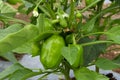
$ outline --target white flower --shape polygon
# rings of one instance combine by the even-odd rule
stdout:
[[[39,15],[37,10],[33,10],[33,16],[36,17]]]
[[[56,18],[59,19],[60,18],[57,14]]]
[[[65,12],[62,16],[64,17],[62,18],[68,17],[70,16],[66,13]]]
[[[68,17],[70,16],[66,13],[62,14],[62,16],[63,18]],[[60,15],[57,15],[56,18],[59,19],[60,17]]]

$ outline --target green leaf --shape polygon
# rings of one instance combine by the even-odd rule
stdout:
[[[22,77],[21,80],[25,80],[31,77],[36,76],[44,73],[40,70],[39,72],[31,72]]]
[[[101,74],[99,74],[84,67],[76,70],[74,70],[74,72],[76,80],[110,80],[108,78]]]
[[[112,61],[118,64],[120,64],[120,55],[119,55],[114,59]]]
[[[112,11],[116,9],[119,9],[119,6],[111,6],[107,8],[106,8],[96,15],[90,20],[86,23],[87,24],[82,25],[82,29],[84,32],[85,33],[89,33],[93,31],[99,27],[97,26],[95,26],[96,19],[100,17],[100,16]],[[96,2],[99,1],[101,0],[96,0]],[[86,9],[87,9],[87,8],[86,7]],[[83,11],[84,11],[84,10],[83,9]]]
[[[118,68],[120,68],[120,64],[118,64],[110,60],[103,58],[99,58],[95,63],[96,66],[102,69],[106,70],[110,70]]]
[[[55,14],[52,8],[51,9],[51,5],[49,3],[45,3],[45,5],[41,6],[43,5],[39,5],[39,9],[45,13],[43,14],[45,14],[49,17],[53,18],[54,19],[55,18]]]
[[[115,20],[111,20],[109,24],[109,25],[113,25],[116,24],[120,25],[120,19],[113,19]]]
[[[115,0],[115,2],[119,7],[120,5],[120,0]]]
[[[4,14],[0,13],[0,20],[6,22],[10,21],[17,22],[24,24],[28,24],[29,23],[25,21],[20,19],[14,18],[10,16],[8,16]]]
[[[9,52],[5,54],[1,54],[0,56],[1,56],[10,61],[14,63],[17,63],[18,62],[13,53],[11,52]]]
[[[11,5],[7,4],[2,1],[0,1],[0,13],[6,14],[8,16],[14,16],[17,11],[17,10],[12,7]]]
[[[12,74],[16,71],[20,69],[24,69],[25,68],[18,63],[17,63],[15,64],[14,64],[6,69],[0,73],[0,80],[2,80],[8,76]]]
[[[23,28],[24,27],[20,24],[14,24],[10,26],[7,27],[9,28],[1,29],[0,30],[0,40],[3,39],[3,38],[11,33],[17,32],[19,30]]]
[[[65,59],[72,65],[74,64],[77,58],[75,57],[77,57],[79,53],[77,52],[79,52],[77,47],[74,46],[74,45],[70,45],[67,47],[63,47],[62,52],[61,51],[62,57],[63,55]]]
[[[43,32],[36,37],[34,41],[36,41],[37,42],[47,38],[54,34],[59,34],[61,32],[59,31],[46,31],[44,32]]]
[[[52,24],[52,20],[51,20],[47,18],[46,19],[44,14],[40,14],[37,19],[37,24],[36,24],[39,30],[39,33],[50,31],[54,31],[54,28]]]
[[[52,17],[51,16],[48,10],[47,10],[45,6],[43,6],[39,5],[39,7],[48,17]]]
[[[33,4],[25,0],[22,0],[26,8],[27,9],[32,7],[33,5]]]
[[[30,41],[38,35],[38,28],[37,30],[36,26],[32,25],[26,25],[24,28],[16,32],[10,34],[6,36],[1,40],[0,41],[0,54],[8,52],[26,43]]]
[[[104,52],[107,47],[107,45],[102,43],[103,44],[98,44],[86,46],[82,47],[84,48],[84,65],[86,66],[94,60],[96,60],[99,56],[100,54]],[[86,37],[84,38],[83,38],[78,42],[83,43],[87,43],[95,41],[89,38],[90,37]]]
[[[94,28],[95,26],[95,22],[97,18],[95,17],[93,18],[87,22],[87,23],[82,26],[82,30],[86,33],[87,33],[91,32]]]
[[[120,26],[116,26],[114,27],[113,27],[109,30],[106,32],[107,38],[109,40],[111,40],[115,42],[116,43],[120,44]]]
[[[25,69],[20,69],[16,71],[10,76],[9,80],[22,80],[23,77],[32,72],[31,70],[27,69],[23,68]]]
[[[45,17],[43,14],[40,14],[37,19],[37,24],[36,24],[40,32],[40,33],[44,31],[45,23],[44,21]]]
[[[32,50],[31,43],[29,42],[26,43],[14,49],[13,52],[19,53],[22,54],[28,53],[29,55],[32,51],[30,50]]]
[[[51,18],[55,19],[56,17],[54,12],[53,9],[52,9],[50,4],[48,3],[46,3],[45,6],[46,9],[49,13],[51,17]]]

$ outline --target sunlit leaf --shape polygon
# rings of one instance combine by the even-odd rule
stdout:
[[[107,39],[110,40],[114,41],[116,43],[120,44],[120,26],[117,26],[113,27],[109,30],[107,31],[106,36],[107,34]]]
[[[2,80],[8,76],[12,74],[16,71],[20,69],[24,69],[25,68],[18,63],[17,63],[15,64],[14,64],[6,69],[0,73],[0,79]]]
[[[120,68],[120,64],[118,64],[114,62],[111,60],[109,60],[104,58],[100,58],[95,62],[96,66],[97,66],[102,69],[106,70],[110,70],[118,68]],[[104,66],[103,67],[103,65],[104,65]]]
[[[74,72],[76,80],[110,80],[108,78],[101,74],[99,74],[84,67],[79,69],[74,70]]]
[[[25,69],[20,69],[16,71],[10,76],[9,80],[22,80],[23,77],[32,72],[31,70],[27,69],[23,68]]]
[[[1,13],[5,14],[9,16],[14,16],[17,11],[17,10],[10,5],[6,3],[5,3],[2,1],[0,1],[0,13]]]
[[[1,40],[0,41],[0,54],[3,53],[9,52],[10,51],[28,42],[29,41],[30,41],[38,35],[38,28],[37,30],[36,26],[32,25],[28,25],[26,26],[20,30],[16,32],[9,34],[6,36]]]
[[[78,47],[73,46],[75,45],[70,45],[67,47],[63,47],[62,52],[61,53],[68,62],[72,65],[74,64],[77,58],[75,57],[77,57],[79,53],[77,52],[79,52],[77,48]]]
[[[31,43],[29,42],[26,43],[20,46],[13,50],[13,52],[20,53],[18,54],[23,54],[28,53],[29,55],[32,51],[30,50],[32,50]]]
[[[20,24],[14,24],[9,26],[7,27],[9,28],[1,29],[0,30],[0,40],[4,38],[6,36],[11,33],[13,33],[17,31],[18,31],[24,27]]]
[[[84,65],[86,65],[86,66],[94,60],[96,60],[99,56],[100,54],[105,52],[105,50],[107,47],[107,45],[102,43],[103,44],[96,44],[82,47],[84,48]],[[95,41],[89,38],[90,37],[86,37],[84,38],[83,38],[78,42],[83,43],[87,43]]]

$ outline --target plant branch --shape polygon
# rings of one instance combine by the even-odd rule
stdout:
[[[38,72],[32,72],[28,74],[24,77],[23,76],[22,80],[25,80],[31,77],[36,76],[42,74],[49,74],[55,72],[61,72],[57,70],[49,71],[41,71],[41,70]]]
[[[112,41],[93,41],[95,42],[91,42],[80,44],[83,46],[87,46],[96,44],[105,43],[116,43]]]
[[[27,24],[29,23],[23,20],[18,19],[10,17],[0,14],[0,18],[2,18],[0,20],[4,20],[9,21],[18,22],[23,24]]]
[[[102,0],[95,0],[94,2],[86,7],[82,10],[80,12],[82,13],[94,5],[100,1]]]
[[[97,32],[93,33],[90,33],[82,36],[82,38],[85,37],[98,34],[106,34],[106,32]]]
[[[47,73],[45,74],[38,79],[39,80],[41,80],[45,77],[51,73]]]
[[[96,65],[95,68],[97,70],[94,70],[98,73],[99,73],[99,69]]]
[[[64,75],[65,76],[65,80],[70,80],[69,71],[70,73],[70,67],[67,62],[68,61],[63,61],[62,64],[63,65],[61,69],[61,71]]]
[[[80,37],[80,38],[77,38],[77,43],[80,39],[81,38],[87,37],[93,35],[102,34],[106,34],[108,32],[96,32],[94,33],[90,33],[85,35],[79,36],[80,34],[77,35]]]

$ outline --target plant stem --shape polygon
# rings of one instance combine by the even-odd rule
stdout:
[[[82,10],[80,12],[82,13],[94,5],[100,1],[101,0],[97,0],[95,1],[86,7]]]
[[[71,0],[70,9],[69,22],[68,26],[71,28],[72,28],[72,21],[74,18],[74,14],[75,6],[75,2],[72,0]]]
[[[64,60],[62,70],[61,71],[64,75],[65,76],[65,80],[70,80],[69,71],[70,73],[70,68],[67,62],[65,61]]]
[[[72,39],[73,37],[73,44],[76,44],[75,36],[74,33]]]
[[[52,20],[52,24],[58,23],[59,21],[57,18],[56,20]]]
[[[66,11],[67,7],[68,0],[65,0],[64,11]]]
[[[105,0],[101,0],[101,1],[97,3],[97,7],[96,14],[99,14],[101,12],[104,1]],[[102,17],[102,13],[99,17],[97,17],[95,24],[96,28],[99,29],[100,27]],[[101,35],[98,35],[98,40],[100,36]]]
[[[81,44],[82,46],[86,46],[91,45],[103,43],[114,43],[116,42],[108,41],[93,41],[95,42],[90,42]]]
[[[60,72],[56,70],[53,71],[42,71],[36,72],[32,72],[23,77],[21,80],[26,80],[28,78],[42,74],[46,75],[45,74],[47,75],[54,72]]]
[[[106,34],[108,32],[96,32],[94,33],[90,33],[83,36],[82,37],[82,38],[85,37],[97,34]]]
[[[98,73],[99,73],[99,69],[96,65],[95,68],[97,70],[94,70]]]
[[[70,79],[69,75],[66,75],[65,73],[65,80],[70,80]]]
[[[37,80],[42,80],[44,78],[48,75],[50,74],[48,73],[45,74],[41,77]]]
[[[68,68],[66,67],[64,72],[65,80],[70,80],[70,78],[69,73],[70,69],[66,69]]]
[[[84,35],[80,36],[78,35],[82,35],[80,33],[76,35],[79,36],[80,38],[77,38],[77,43],[80,39],[81,37],[82,38],[93,35],[102,34],[107,34],[107,32],[93,32],[95,33],[91,33]]]

